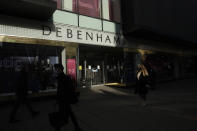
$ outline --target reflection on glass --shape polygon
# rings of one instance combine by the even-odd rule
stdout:
[[[86,15],[91,17],[100,18],[100,0],[78,0],[78,2],[79,14]]]

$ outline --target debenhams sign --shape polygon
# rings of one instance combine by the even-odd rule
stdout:
[[[70,26],[57,26],[53,28],[52,28],[49,26],[44,25],[43,27],[42,25],[42,34],[46,39],[49,38],[54,38],[57,40],[69,42],[75,42],[79,43],[96,45],[111,46],[120,46],[121,44],[121,39],[120,35],[117,35],[112,33],[108,33],[91,30],[81,28]]]
[[[122,40],[121,35],[113,34],[115,33],[110,33],[99,31],[87,29],[69,25],[63,25],[58,23],[54,23],[54,25],[52,26],[35,23],[35,27],[29,28],[25,26],[20,26],[2,25],[0,23],[0,35],[14,36],[21,37],[34,38],[39,39],[43,39],[57,41],[72,42],[77,43],[94,45],[111,46],[111,47],[120,46],[122,45]]]

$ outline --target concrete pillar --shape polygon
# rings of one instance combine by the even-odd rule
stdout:
[[[77,87],[79,84],[78,85],[79,81],[79,77],[78,79],[79,75],[78,77],[79,73],[78,74],[79,70],[78,67],[79,63],[78,60],[79,62],[78,58],[79,60],[78,55],[79,55],[78,52],[79,54],[78,50],[78,46],[72,46],[68,45],[70,46],[66,46],[66,61],[67,63],[67,59],[75,59],[76,65],[75,64],[76,70],[75,69],[76,75],[75,73],[76,77],[74,78],[76,81]],[[66,73],[69,73],[67,71],[69,70],[66,70]]]
[[[85,59],[84,61],[84,78],[85,80],[87,76],[86,72],[87,74],[87,63]]]
[[[105,84],[105,64],[103,60],[102,63],[102,68],[103,80],[103,84]]]
[[[66,73],[66,48],[64,48],[61,53],[61,59],[62,57],[61,62],[64,68],[64,73]]]
[[[79,47],[77,47],[77,53],[76,62],[76,66],[77,70],[76,68],[77,72],[77,87],[80,87],[80,77],[79,64]]]

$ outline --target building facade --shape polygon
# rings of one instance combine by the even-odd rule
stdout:
[[[121,28],[121,5],[119,0],[45,0],[41,1],[37,0],[22,0],[9,3],[6,0],[1,2],[0,40],[1,44],[0,51],[0,67],[1,81],[2,85],[0,89],[0,95],[12,95],[17,83],[17,78],[23,65],[28,65],[29,73],[29,89],[33,92],[49,92],[56,89],[53,74],[53,65],[60,62],[64,67],[64,72],[72,76],[75,80],[78,86],[87,86],[91,85],[118,82],[121,80],[121,75],[123,71],[123,59],[124,55],[123,51],[124,41]]]
[[[162,26],[161,21],[156,19],[159,12],[154,10],[157,2],[153,0],[155,4],[147,3],[142,0],[138,1],[132,0],[42,0],[14,0],[10,2],[3,0],[0,3],[0,65],[0,83],[2,83],[0,89],[0,96],[6,96],[13,95],[17,82],[17,78],[23,65],[28,65],[29,69],[29,89],[33,92],[52,92],[56,89],[55,80],[53,73],[53,65],[60,62],[64,67],[64,72],[72,76],[76,82],[78,87],[88,87],[92,85],[111,83],[123,83],[127,85],[135,83],[136,69],[138,63],[148,63],[153,70],[157,73],[157,81],[177,79],[184,77],[196,76],[196,46],[191,42],[167,35],[163,35],[162,32],[158,32],[160,26],[165,30],[168,25]],[[165,8],[169,4],[163,4],[161,9]]]
[[[197,73],[196,66],[196,54],[197,48],[196,44],[197,40],[195,36],[197,28],[195,22],[196,24],[197,18],[191,17],[196,10],[195,5],[195,1],[185,2],[181,2],[177,0],[172,1],[170,0],[148,0],[150,1],[142,0],[125,0],[121,1],[122,9],[122,20],[124,37],[126,42],[129,47],[127,51],[134,54],[133,50],[137,50],[136,55],[136,62],[147,63],[154,69],[157,75],[158,81],[167,80],[171,80],[189,77],[195,77]],[[128,16],[128,12],[131,14]]]

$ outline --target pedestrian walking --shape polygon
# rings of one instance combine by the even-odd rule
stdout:
[[[156,89],[156,74],[155,70],[151,67],[150,62],[146,62],[145,64],[144,62],[144,65],[148,72],[148,84],[149,84],[151,89],[153,90]]]
[[[59,113],[67,119],[71,118],[71,120],[75,127],[75,131],[81,131],[80,127],[79,126],[78,122],[74,113],[72,110],[71,104],[76,102],[75,89],[73,85],[74,84],[70,76],[66,75],[63,71],[64,67],[60,64],[55,64],[54,67],[56,71],[57,75],[57,98],[56,96],[58,106],[59,108]],[[61,127],[62,126],[59,126],[55,128],[55,131],[60,131]]]
[[[138,65],[137,74],[137,79],[136,86],[137,84],[135,92],[137,95],[138,93],[140,97],[142,102],[142,106],[146,106],[147,105],[146,100],[146,96],[148,92],[148,82],[147,80],[149,75],[147,70],[144,65],[140,64]]]
[[[21,68],[20,75],[18,81],[18,83],[16,88],[15,97],[16,95],[16,100],[13,110],[11,111],[10,118],[9,122],[12,123],[13,123],[18,121],[20,121],[15,118],[17,111],[22,104],[24,104],[31,113],[33,118],[34,117],[36,116],[40,113],[38,112],[33,110],[32,106],[30,104],[28,98],[27,100],[28,92],[28,67],[27,65],[23,65],[22,70]]]

